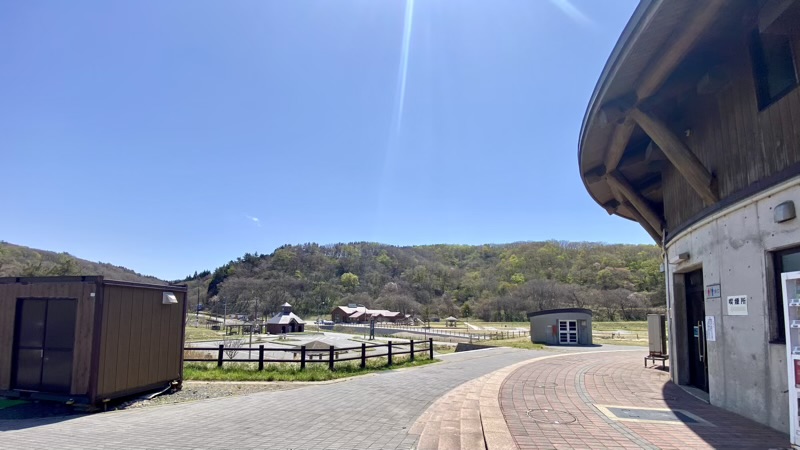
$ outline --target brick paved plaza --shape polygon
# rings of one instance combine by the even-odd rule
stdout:
[[[597,449],[614,448],[680,449],[727,448],[763,449],[788,447],[788,436],[737,415],[700,401],[668,381],[668,373],[652,367],[645,369],[642,363],[643,352],[616,352],[575,355],[526,364],[509,375],[505,380],[500,391],[500,402],[507,424],[517,446],[522,449],[585,448]],[[664,409],[676,411],[694,423],[684,423],[674,419],[673,413],[664,413]],[[626,417],[631,413],[641,418]],[[620,420],[615,411],[627,420]]]

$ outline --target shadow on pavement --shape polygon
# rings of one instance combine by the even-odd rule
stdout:
[[[0,431],[8,431],[17,430],[55,423],[80,417],[87,414],[77,411],[71,406],[57,403],[41,402],[36,402],[20,400],[6,400],[0,399]]]
[[[778,431],[744,417],[716,406],[711,405],[695,397],[671,381],[667,381],[662,388],[662,394],[667,407],[673,412],[677,410],[690,413],[703,421],[695,421],[689,418],[689,422],[685,423],[694,434],[713,448],[789,448],[789,436]],[[661,368],[652,367],[647,370],[661,370]]]

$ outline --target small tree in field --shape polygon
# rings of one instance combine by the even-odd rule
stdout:
[[[225,338],[223,342],[224,342],[224,350],[227,355],[229,359],[233,359],[243,346],[243,340],[239,339],[235,339]]]
[[[468,318],[470,317],[472,312],[470,306],[468,302],[466,302],[462,305],[461,309],[461,313],[463,318]]]

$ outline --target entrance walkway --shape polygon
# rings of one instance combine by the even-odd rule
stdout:
[[[149,448],[190,449],[194,448],[337,449],[412,449],[420,436],[410,430],[412,424],[435,400],[463,383],[509,365],[548,353],[505,348],[442,355],[442,362],[420,367],[379,373],[328,384],[310,386],[286,391],[251,394],[251,395],[66,418],[19,421],[0,421],[0,434],[0,449],[54,448],[85,449],[110,448],[116,449]]]
[[[788,436],[737,415],[698,400],[670,382],[666,372],[651,367],[646,369],[642,365],[643,352],[614,352],[577,354],[524,364],[506,377],[500,389],[500,406],[514,443],[521,449],[588,448],[594,449],[617,448],[658,448],[671,449],[732,448],[763,449],[788,447]]]

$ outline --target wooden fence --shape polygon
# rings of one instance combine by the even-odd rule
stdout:
[[[432,360],[434,355],[433,339],[431,338],[427,341],[417,341],[411,340],[407,343],[393,343],[389,341],[385,344],[370,344],[362,343],[361,346],[345,347],[338,347],[331,346],[326,350],[308,349],[304,345],[299,348],[266,348],[262,343],[257,350],[248,348],[236,347],[237,348],[225,347],[223,343],[216,347],[185,347],[183,351],[217,352],[216,359],[185,358],[184,362],[216,362],[218,367],[222,367],[224,363],[258,363],[258,370],[264,370],[264,363],[299,363],[301,371],[306,368],[307,363],[328,363],[329,370],[334,370],[334,361],[351,361],[360,360],[360,368],[366,368],[366,359],[384,357],[388,359],[388,365],[392,366],[393,356],[409,355],[410,361],[414,360],[417,353],[428,353]],[[258,358],[236,359],[224,359],[225,352],[244,352],[247,351],[258,351]],[[288,352],[299,356],[299,359],[268,359],[264,357],[266,351],[273,352]],[[368,356],[366,350],[381,348],[387,347],[387,353]],[[360,349],[360,355],[354,356],[340,357],[340,354]],[[402,351],[398,351],[397,347],[407,345],[410,349]],[[322,355],[327,353],[327,359],[322,359]],[[320,356],[315,361],[312,357],[316,355]]]
[[[530,332],[523,330],[510,330],[506,331],[498,330],[467,330],[463,331],[459,330],[449,329],[445,327],[431,327],[427,328],[419,326],[396,324],[384,322],[385,323],[375,323],[376,333],[380,333],[379,329],[409,331],[419,334],[423,334],[433,335],[441,337],[451,337],[475,340],[498,340],[515,338],[528,336]],[[369,328],[369,324],[349,323],[337,323],[332,325],[320,325],[320,328],[329,329],[335,331],[333,327],[338,326],[362,329]]]

